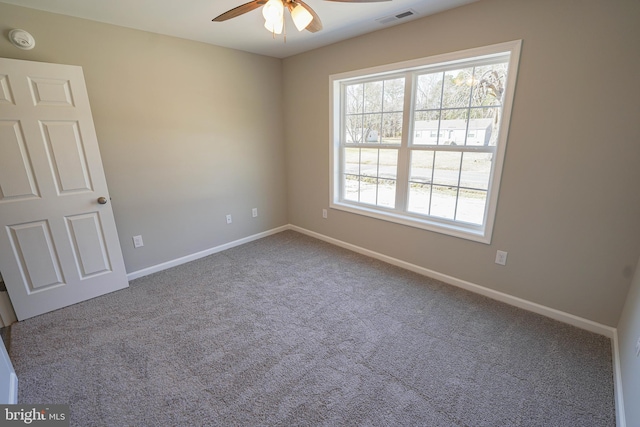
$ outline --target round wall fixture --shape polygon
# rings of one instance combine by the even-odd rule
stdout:
[[[9,38],[12,44],[17,47],[24,50],[28,50],[32,49],[35,45],[35,40],[29,32],[19,29],[14,29],[9,32]]]

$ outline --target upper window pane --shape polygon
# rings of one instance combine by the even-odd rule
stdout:
[[[404,78],[397,78],[399,79],[385,80],[384,83],[384,112],[402,112],[404,104],[404,88],[405,90]]]
[[[467,135],[466,145],[473,146],[497,146],[500,121],[500,117],[501,107],[488,107],[486,108],[474,108],[470,110],[469,131]]]
[[[380,138],[382,123],[382,116],[379,112],[374,114],[367,114],[363,115],[363,132],[364,140],[358,142],[375,143],[380,143]]]
[[[505,89],[508,69],[508,63],[502,63],[476,67],[474,73],[473,82],[474,94],[473,92],[472,106],[500,106],[503,102],[503,97]]]
[[[346,86],[345,95],[345,114],[359,114],[363,112],[363,106],[364,84],[354,84]]]
[[[415,113],[413,145],[437,145],[444,142],[444,139],[440,138],[445,134],[440,132],[440,111],[422,111]]]
[[[382,112],[383,88],[383,81],[378,81],[376,82],[370,82],[364,84],[364,112],[367,113],[375,112],[378,113]]]
[[[362,121],[363,119],[362,115],[347,115],[345,118],[345,135],[343,136],[343,140],[348,143],[358,143],[363,141],[363,125]]]
[[[438,109],[441,108],[442,90],[443,79],[444,73],[439,73],[425,74],[418,76],[416,88],[416,102],[415,106],[416,110]]]
[[[404,96],[404,78],[391,79],[346,85],[345,92],[345,121],[343,139],[346,143],[369,143],[400,144],[402,135]]]
[[[464,69],[452,70],[444,73],[444,85],[442,101],[442,108],[466,108],[470,103],[471,89],[473,82],[473,68],[466,68]]]
[[[385,113],[383,116],[383,125],[381,138],[381,142],[387,144],[400,144],[402,135],[403,113]]]
[[[508,63],[501,63],[468,67],[445,71],[419,75],[416,82],[415,93],[414,133],[412,143],[416,145],[455,145],[478,146],[496,146],[497,142],[500,116],[507,76]]]

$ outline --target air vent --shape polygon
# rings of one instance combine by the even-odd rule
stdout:
[[[391,23],[417,15],[417,14],[418,13],[411,9],[389,16],[377,19],[375,20],[379,23],[384,25],[387,24]]]

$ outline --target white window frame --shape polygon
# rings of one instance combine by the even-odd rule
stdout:
[[[511,113],[517,77],[518,66],[522,41],[517,40],[503,43],[444,54],[408,61],[337,74],[330,75],[330,208],[436,232],[483,243],[490,244],[494,225],[500,184],[506,150]],[[344,147],[342,143],[343,89],[347,83],[370,78],[385,78],[402,74],[428,71],[459,64],[463,66],[478,60],[482,60],[509,55],[508,72],[504,96],[498,139],[492,164],[483,225],[477,225],[406,212],[403,206],[395,209],[363,204],[343,199],[343,157]],[[408,168],[406,157],[409,150],[407,141],[412,132],[411,113],[405,111],[404,128],[402,134],[403,141],[399,151],[399,168]],[[412,91],[406,90],[405,101],[405,109],[413,109]],[[396,191],[408,192],[408,182],[398,181]]]

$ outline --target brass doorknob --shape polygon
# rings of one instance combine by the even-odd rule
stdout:
[[[98,203],[101,204],[106,204],[107,202],[107,198],[103,197],[99,197],[97,200]]]

